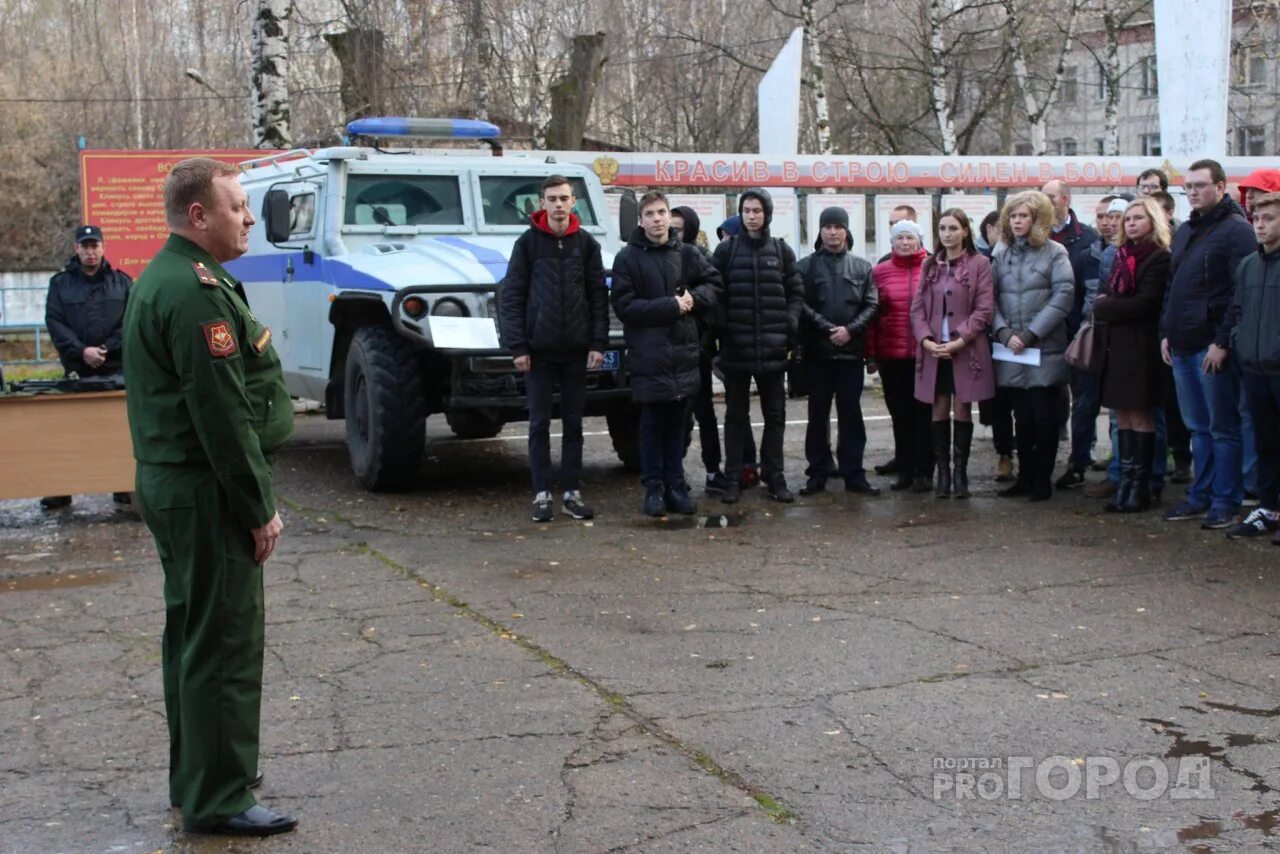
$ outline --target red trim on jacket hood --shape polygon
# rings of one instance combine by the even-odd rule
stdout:
[[[544,210],[540,210],[533,213],[530,217],[530,221],[533,227],[543,232],[557,237],[570,235],[577,232],[580,227],[580,221],[578,216],[571,212],[569,215],[569,223],[564,235],[558,235],[550,228],[548,220],[548,213]]]

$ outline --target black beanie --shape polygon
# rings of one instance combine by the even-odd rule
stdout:
[[[848,213],[844,208],[832,206],[824,209],[820,214],[819,225],[820,228],[830,225],[839,225],[847,231],[849,230],[849,218]]]

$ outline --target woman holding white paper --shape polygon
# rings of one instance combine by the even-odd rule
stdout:
[[[1074,276],[1066,248],[1050,239],[1053,216],[1052,204],[1046,195],[1033,189],[1009,197],[999,217],[1003,239],[992,258],[995,293],[995,315],[992,328],[995,340],[1010,352],[1002,359],[999,347],[994,354],[996,385],[1007,392],[1013,402],[1019,471],[1015,484],[997,494],[1004,497],[1029,495],[1032,501],[1048,500],[1052,493],[1052,474],[1058,447],[1059,431],[1066,413],[1069,370],[1064,357],[1069,342],[1066,321],[1074,302]]]

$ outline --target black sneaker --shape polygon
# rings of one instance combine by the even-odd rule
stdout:
[[[662,517],[666,515],[666,508],[664,502],[663,489],[659,486],[654,487],[646,487],[645,496],[643,502],[643,511],[645,515],[652,517]]]
[[[779,478],[769,485],[768,490],[770,498],[781,503],[794,503],[795,497],[783,479]]]
[[[1071,489],[1080,487],[1085,484],[1085,478],[1084,469],[1075,467],[1070,467],[1054,484],[1055,488],[1060,489]]]
[[[1217,530],[1232,527],[1239,515],[1234,510],[1220,509],[1210,509],[1204,516],[1201,524],[1201,528],[1207,530]]]
[[[1262,537],[1280,531],[1280,521],[1267,514],[1263,509],[1259,508],[1254,510],[1241,522],[1227,531],[1226,536],[1231,539],[1245,539]]]
[[[705,488],[705,492],[709,494],[721,494],[725,492],[729,485],[729,480],[724,474],[718,471],[706,475]]]
[[[697,510],[696,502],[690,497],[687,485],[681,485],[667,489],[664,495],[665,508],[669,511],[684,515],[693,515]]]
[[[1182,521],[1198,519],[1204,516],[1208,508],[1204,507],[1198,507],[1185,500],[1164,513],[1162,518],[1166,521]]]
[[[826,487],[826,477],[809,477],[805,485],[799,489],[800,494],[805,496],[825,491]]]
[[[550,522],[553,517],[553,508],[551,496],[550,492],[541,492],[536,495],[533,503],[534,507],[532,516],[533,522]]]
[[[725,488],[721,497],[721,501],[726,504],[734,504],[739,502],[741,498],[741,488],[737,483],[730,482]]]
[[[594,517],[594,510],[583,502],[580,491],[574,490],[563,495],[562,504],[562,512],[567,515],[578,520],[588,520]]]

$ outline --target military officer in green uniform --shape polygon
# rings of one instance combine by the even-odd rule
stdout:
[[[137,490],[164,569],[165,626],[163,644],[164,695],[170,740],[170,796],[188,831],[257,836],[292,830],[298,821],[259,805],[250,790],[257,772],[264,639],[263,564],[271,556],[282,530],[271,482],[271,456],[292,434],[292,410],[269,329],[253,317],[241,286],[220,264],[244,254],[254,220],[236,168],[205,157],[176,163],[163,187],[169,238],[133,288],[124,321],[124,363],[129,421],[137,467]]]

